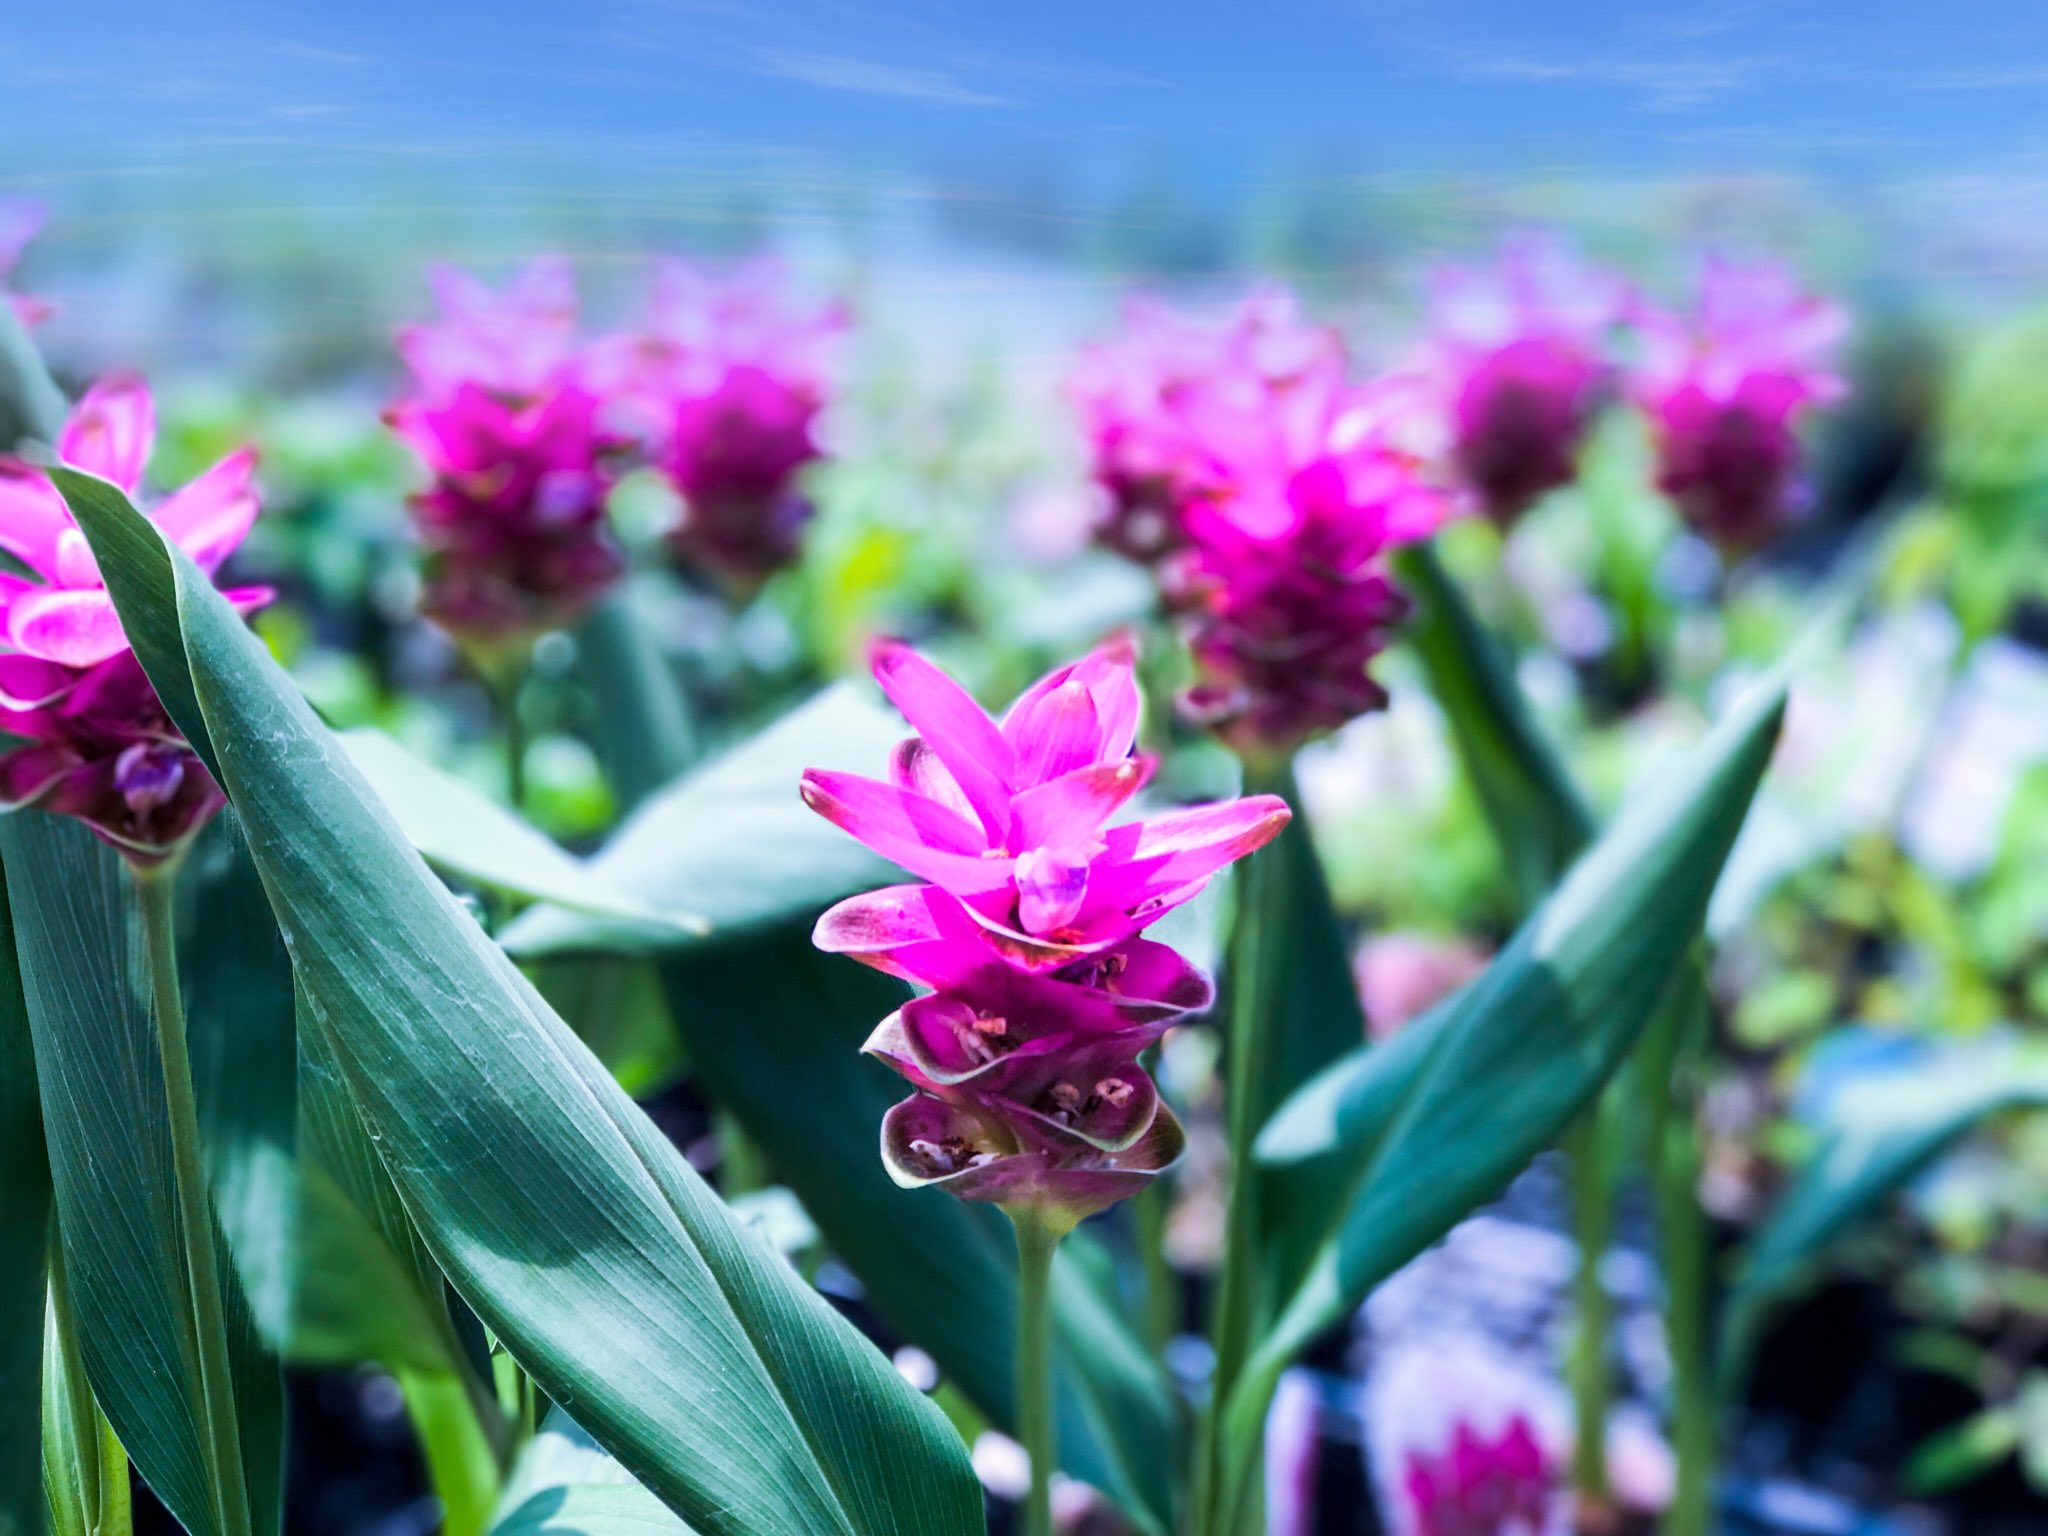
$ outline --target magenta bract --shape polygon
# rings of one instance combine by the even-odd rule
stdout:
[[[847,320],[840,307],[808,308],[793,298],[779,264],[759,260],[720,281],[678,260],[658,268],[649,322],[641,331],[605,339],[594,360],[619,415],[678,492],[684,511],[671,542],[679,560],[744,597],[796,557],[812,508],[798,484],[798,471],[821,456],[814,427],[828,395],[828,364]]]
[[[1839,399],[1846,389],[1832,362],[1847,331],[1847,313],[1830,301],[1802,289],[1787,270],[1770,262],[1744,265],[1713,258],[1704,265],[1695,312],[1686,318],[1650,309],[1639,318],[1644,356],[1633,387],[1651,420],[1658,451],[1658,482],[1693,530],[1731,556],[1746,553],[1768,542],[1804,511],[1799,428],[1814,406]]]
[[[1450,1444],[1439,1456],[1411,1452],[1402,1482],[1417,1536],[1543,1536],[1551,1527],[1558,1473],[1529,1420],[1520,1414],[1511,1416],[1498,1435],[1488,1435],[1461,1421],[1454,1429]]]
[[[0,461],[0,546],[33,574],[0,576],[0,729],[31,740],[0,758],[0,800],[9,805],[35,804],[85,821],[135,860],[165,857],[222,804],[220,792],[166,714],[131,651],[91,550],[56,488],[41,471],[15,460]],[[136,500],[155,435],[154,399],[140,379],[119,376],[94,385],[71,412],[55,446],[62,463],[110,481]],[[144,509],[152,522],[210,576],[241,543],[257,517],[253,452],[229,455],[187,486]],[[224,595],[245,612],[269,600],[268,588],[232,588]]]
[[[496,293],[454,269],[437,268],[432,279],[443,320],[401,330],[397,344],[413,375],[413,392],[386,413],[391,426],[429,468],[432,482],[410,500],[426,559],[424,609],[449,630],[484,646],[518,645],[544,630],[573,622],[621,574],[624,562],[606,527],[605,506],[627,440],[605,423],[606,402],[593,386],[589,359],[577,336],[574,283],[565,263],[543,257]]]
[[[888,781],[813,770],[802,780],[805,802],[867,845],[929,883],[888,888],[841,902],[819,920],[816,943],[933,989],[884,1021],[866,1046],[918,1090],[887,1117],[882,1141],[892,1175],[905,1185],[938,1184],[967,1199],[1054,1207],[1076,1220],[1133,1192],[1178,1155],[1182,1133],[1136,1058],[1178,1018],[1212,1000],[1209,980],[1169,947],[1139,937],[1144,926],[1201,890],[1218,870],[1276,836],[1291,813],[1269,795],[1109,824],[1151,776],[1152,760],[1133,753],[1141,704],[1129,644],[1117,641],[1039,680],[997,721],[941,670],[902,644],[877,647],[874,674],[917,731],[892,756]]]

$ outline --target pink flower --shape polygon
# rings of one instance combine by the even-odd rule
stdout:
[[[0,200],[0,282],[4,282],[18,264],[27,245],[41,229],[46,217],[46,210],[40,202],[26,199]],[[55,309],[47,300],[28,294],[8,293],[4,297],[23,327],[32,326],[49,317]]]
[[[1838,400],[1847,389],[1832,364],[1847,329],[1847,315],[1837,304],[1801,289],[1787,269],[1768,262],[1746,265],[1710,258],[1703,268],[1696,311],[1689,318],[1648,310],[1640,318],[1643,354],[1633,390],[1650,417],[1657,442],[1659,484],[1696,532],[1731,554],[1745,553],[1766,543],[1804,510],[1798,429],[1813,406]]]
[[[1453,465],[1488,516],[1505,525],[1547,493],[1573,481],[1579,448],[1594,415],[1607,396],[1611,370],[1606,355],[1608,337],[1624,314],[1626,295],[1620,282],[1578,264],[1558,241],[1527,233],[1508,242],[1494,267],[1445,267],[1431,282],[1431,343],[1428,367],[1449,425]]]
[[[995,721],[941,670],[899,643],[877,647],[875,676],[918,732],[893,753],[888,782],[810,770],[801,789],[811,807],[928,883],[888,888],[839,903],[818,921],[816,944],[933,988],[883,1021],[866,1046],[917,1090],[888,1114],[883,1129],[884,1162],[901,1185],[939,1185],[965,1199],[1056,1207],[1076,1220],[1134,1192],[1178,1156],[1183,1134],[1137,1058],[1177,1018],[1211,1001],[1209,980],[1170,948],[1139,936],[1147,923],[1196,894],[1221,867],[1272,839],[1290,813],[1270,795],[1109,825],[1150,776],[1153,760],[1132,753],[1141,706],[1129,645],[1117,642],[1046,676]]]
[[[649,324],[639,333],[609,338],[599,350],[599,368],[617,395],[618,409],[683,499],[683,517],[671,540],[679,558],[745,596],[794,559],[813,509],[797,484],[797,472],[822,456],[813,431],[828,394],[828,362],[847,320],[840,306],[812,309],[794,302],[779,264],[758,260],[721,282],[679,261],[668,261],[657,270]]]
[[[425,610],[456,634],[487,645],[519,645],[541,631],[573,622],[622,573],[623,560],[606,527],[606,503],[625,440],[602,424],[606,403],[592,386],[588,358],[577,336],[573,282],[565,263],[542,257],[497,293],[452,268],[436,268],[432,280],[444,317],[439,323],[403,329],[397,343],[413,374],[413,393],[386,412],[395,433],[419,454],[433,478],[411,501],[426,556]]]
[[[1540,1536],[1551,1528],[1560,1469],[1547,1454],[1528,1418],[1517,1412],[1498,1434],[1485,1434],[1464,1420],[1455,1425],[1449,1447],[1439,1456],[1410,1452],[1402,1487],[1413,1517],[1415,1536]]]
[[[1094,476],[1107,501],[1096,535],[1104,545],[1144,564],[1157,560],[1185,543],[1184,519],[1191,505],[1227,490],[1238,461],[1284,440],[1300,451],[1300,439],[1327,426],[1327,402],[1343,380],[1347,362],[1342,341],[1332,329],[1306,324],[1291,293],[1272,286],[1255,292],[1218,324],[1192,320],[1158,303],[1140,300],[1127,307],[1123,335],[1083,352],[1067,385],[1090,445]]]
[[[1241,433],[1226,488],[1191,506],[1183,522],[1188,544],[1162,571],[1169,600],[1186,616],[1199,679],[1186,702],[1244,755],[1285,754],[1305,740],[1384,704],[1385,692],[1367,670],[1407,607],[1386,569],[1386,557],[1395,547],[1427,536],[1451,514],[1452,504],[1408,443],[1419,398],[1411,378],[1393,377],[1366,386],[1325,392],[1312,416],[1301,402],[1260,441]]]
[[[1374,1039],[1385,1039],[1477,976],[1487,966],[1487,953],[1469,941],[1408,931],[1396,931],[1373,937],[1360,946],[1353,965],[1370,1033]]]
[[[55,486],[37,468],[0,460],[0,546],[31,574],[0,574],[0,728],[33,741],[0,757],[0,802],[37,805],[86,820],[100,836],[137,858],[162,858],[222,804],[219,791],[168,718],[132,654],[90,548]],[[109,481],[137,500],[155,432],[153,400],[142,380],[122,376],[94,384],[68,417],[55,448],[62,463]],[[244,449],[221,461],[182,489],[145,508],[150,519],[210,576],[241,543],[257,517],[253,452]],[[245,612],[269,600],[269,589],[244,586],[224,594]]]

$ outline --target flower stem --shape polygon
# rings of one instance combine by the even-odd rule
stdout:
[[[498,708],[505,746],[506,789],[509,803],[515,811],[525,812],[527,801],[526,759],[529,745],[520,705],[526,674],[524,666],[509,666],[498,691]]]
[[[88,1383],[78,1339],[61,1242],[53,1224],[49,1244],[48,1338],[44,1370],[45,1481],[50,1507],[52,1536],[129,1536],[131,1521],[127,1456],[100,1409]]]
[[[227,1536],[249,1536],[251,1524],[227,1344],[223,1296],[206,1182],[175,949],[174,861],[135,871],[144,927],[156,1025],[168,1108],[174,1182],[204,1416],[200,1435],[213,1486],[216,1513]]]
[[[1131,1201],[1145,1282],[1144,1317],[1146,1340],[1156,1359],[1164,1362],[1168,1347],[1178,1330],[1180,1315],[1177,1277],[1166,1251],[1166,1232],[1171,1209],[1171,1191],[1163,1181],[1157,1181]]]
[[[1600,1269],[1611,1238],[1611,1190],[1602,1099],[1587,1108],[1567,1134],[1566,1153],[1569,1164],[1577,1265],[1574,1280],[1575,1329],[1569,1367],[1574,1414],[1573,1484],[1581,1509],[1604,1508],[1609,1498],[1606,1458],[1606,1432],[1611,1386],[1608,1352],[1611,1306]]]
[[[1024,1536],[1052,1536],[1050,1488],[1058,1452],[1053,1402],[1051,1279],[1054,1255],[1068,1225],[1036,1206],[1004,1207],[1012,1222],[1018,1248],[1019,1274],[1015,1385],[1016,1431],[1029,1459],[1030,1479],[1023,1528]]]
[[[1656,1154],[1657,1215],[1666,1291],[1665,1328],[1673,1375],[1672,1435],[1676,1465],[1675,1487],[1662,1527],[1667,1536],[1707,1536],[1711,1521],[1711,1499],[1718,1410],[1708,1345],[1709,1236],[1706,1215],[1699,1201],[1700,1151],[1692,1098],[1704,1047],[1703,1014],[1696,1010],[1677,1052]]]

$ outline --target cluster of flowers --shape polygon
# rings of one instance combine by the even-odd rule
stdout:
[[[943,671],[904,645],[884,643],[874,655],[875,678],[916,731],[892,755],[888,782],[821,770],[806,772],[801,793],[813,809],[925,883],[889,887],[839,903],[818,921],[815,943],[930,989],[882,1022],[866,1046],[916,1089],[887,1115],[883,1157],[899,1185],[944,1187],[964,1199],[1042,1208],[1074,1222],[1135,1192],[1178,1156],[1183,1133],[1137,1058],[1176,1019],[1211,1002],[1210,980],[1171,947],[1141,936],[1150,923],[1198,893],[1219,870],[1277,836],[1291,813],[1277,797],[1255,796],[1107,825],[1150,779],[1155,760],[1133,752],[1141,705],[1130,646],[1117,641],[1039,680],[997,722]]]
[[[166,857],[224,803],[221,792],[166,713],[127,642],[93,555],[56,487],[39,468],[0,459],[0,545],[28,574],[0,573],[0,729],[27,742],[0,756],[0,801],[9,806],[32,804],[81,819],[134,862],[149,863]],[[94,384],[71,413],[54,445],[61,463],[107,480],[137,499],[155,435],[153,397],[140,380],[123,376]],[[145,509],[153,522],[210,576],[241,543],[257,517],[253,452],[245,449],[229,455],[188,485]],[[269,601],[270,590],[250,586],[225,593],[245,613]]]
[[[1434,531],[1454,505],[1416,438],[1415,389],[1406,378],[1353,384],[1344,344],[1332,329],[1305,323],[1289,295],[1265,290],[1213,327],[1187,321],[1154,306],[1136,308],[1126,337],[1086,353],[1071,389],[1091,432],[1098,483],[1106,495],[1103,541],[1153,566],[1169,606],[1185,620],[1200,676],[1187,704],[1247,756],[1282,752],[1385,701],[1366,669],[1406,605],[1385,570],[1390,550]]]
[[[624,562],[606,524],[606,500],[619,474],[637,456],[666,474],[684,505],[672,542],[679,561],[743,598],[794,557],[808,507],[795,487],[795,472],[819,454],[812,427],[825,398],[824,343],[844,325],[839,313],[800,314],[787,302],[777,268],[757,264],[721,285],[676,262],[661,267],[646,328],[592,339],[580,334],[573,277],[565,261],[542,257],[497,293],[456,269],[438,268],[432,279],[441,319],[400,331],[399,345],[412,385],[386,418],[430,470],[430,484],[412,500],[427,558],[426,610],[455,633],[484,646],[516,644],[577,618],[620,574]]]
[[[1385,555],[1470,504],[1504,526],[1573,477],[1586,435],[1601,408],[1625,393],[1645,411],[1655,431],[1659,483],[1697,533],[1734,555],[1754,549],[1801,508],[1798,429],[1813,405],[1837,398],[1843,386],[1827,365],[1846,328],[1839,307],[1803,292],[1780,267],[1708,262],[1695,312],[1684,317],[1644,304],[1621,281],[1580,264],[1553,240],[1530,236],[1511,242],[1494,266],[1444,269],[1431,283],[1430,342],[1408,366],[1364,384],[1351,381],[1344,344],[1332,329],[1305,324],[1287,293],[1261,290],[1219,324],[1200,324],[1149,302],[1132,306],[1120,338],[1084,352],[1070,381],[1105,507],[1096,532],[1102,544],[1156,569],[1168,604],[1187,617],[1202,678],[1190,701],[1243,750],[1281,751],[1384,701],[1366,670],[1403,605],[1384,572]],[[1632,345],[1640,356],[1629,369],[1618,361]]]

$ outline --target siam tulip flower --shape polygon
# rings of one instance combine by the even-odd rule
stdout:
[[[426,554],[426,611],[456,634],[485,649],[517,648],[542,631],[572,622],[623,572],[623,561],[605,526],[606,502],[625,441],[604,424],[605,401],[591,383],[587,357],[576,334],[574,285],[565,263],[543,257],[496,294],[466,274],[442,267],[432,277],[443,320],[401,330],[397,344],[413,376],[413,392],[386,412],[391,426],[427,465],[433,480],[410,500]]]
[[[1531,234],[1512,239],[1493,267],[1450,267],[1435,273],[1431,285],[1431,341],[1428,366],[1449,431],[1451,459],[1459,476],[1490,519],[1505,526],[1549,492],[1573,481],[1578,451],[1594,416],[1610,391],[1611,368],[1606,355],[1608,337],[1624,314],[1626,294],[1620,282],[1579,264],[1556,240]]]
[[[4,282],[18,264],[27,245],[41,229],[46,217],[46,210],[40,202],[26,199],[0,200],[0,282]],[[34,326],[54,313],[54,306],[38,296],[9,292],[3,297],[23,327]]]
[[[41,471],[11,459],[0,463],[0,546],[30,573],[0,576],[0,729],[29,741],[0,757],[0,801],[10,806],[33,804],[86,821],[98,835],[140,863],[164,859],[223,804],[222,794],[164,711],[128,644],[90,549],[58,490]],[[152,396],[141,380],[122,376],[93,385],[69,416],[55,446],[60,462],[107,480],[137,499],[156,429]],[[209,575],[241,544],[258,514],[251,450],[231,454],[185,487],[146,509],[150,519]],[[244,586],[224,594],[245,613],[269,600],[269,589]]]
[[[789,296],[781,266],[760,260],[720,282],[679,261],[668,261],[657,270],[649,325],[644,333],[610,338],[601,350],[601,368],[618,395],[620,411],[681,497],[684,514],[671,539],[677,557],[744,598],[795,558],[813,507],[797,482],[798,472],[822,456],[813,431],[828,394],[828,356],[847,323],[842,308],[806,309]]]
[[[1438,1457],[1411,1451],[1402,1488],[1413,1516],[1414,1536],[1541,1536],[1556,1528],[1554,1515],[1560,1471],[1544,1449],[1527,1417],[1517,1412],[1497,1434],[1486,1434],[1463,1420],[1456,1425],[1449,1445]]]
[[[816,943],[933,988],[882,1022],[866,1046],[917,1090],[887,1116],[884,1155],[898,1183],[943,1186],[963,1198],[1054,1209],[1072,1221],[1133,1193],[1178,1155],[1182,1133],[1136,1057],[1178,1018],[1211,1001],[1209,980],[1168,947],[1140,937],[1144,926],[1201,891],[1218,870],[1275,837],[1291,813],[1267,795],[1109,824],[1150,778],[1153,760],[1132,753],[1140,706],[1130,646],[1119,641],[1046,676],[995,721],[941,670],[900,643],[877,647],[875,677],[917,731],[893,754],[888,782],[814,770],[803,776],[805,802],[868,846],[925,880],[842,901],[819,920]]]
[[[1246,427],[1289,418],[1297,408],[1314,421],[1346,368],[1344,345],[1334,329],[1305,323],[1293,295],[1276,286],[1257,291],[1219,324],[1196,322],[1152,301],[1136,301],[1128,307],[1122,336],[1084,351],[1067,385],[1090,445],[1094,477],[1107,501],[1096,535],[1105,546],[1141,563],[1152,564],[1184,544],[1187,509],[1228,487],[1229,451]]]
[[[1696,313],[1686,318],[1655,310],[1640,318],[1643,355],[1634,390],[1652,422],[1658,456],[1658,483],[1694,531],[1729,554],[1748,553],[1769,541],[1804,510],[1798,428],[1813,406],[1839,400],[1847,387],[1832,365],[1847,328],[1847,315],[1837,304],[1802,289],[1787,270],[1770,262],[1747,265],[1711,258],[1703,269]]]
[[[1297,400],[1259,426],[1241,426],[1220,491],[1192,506],[1185,520],[1188,543],[1162,575],[1172,602],[1187,616],[1199,680],[1186,699],[1190,709],[1247,758],[1283,758],[1307,739],[1385,704],[1386,694],[1367,669],[1407,607],[1387,570],[1386,558],[1396,546],[1426,537],[1451,515],[1452,503],[1409,443],[1420,400],[1411,378],[1391,377],[1357,388],[1326,387],[1314,401]]]

